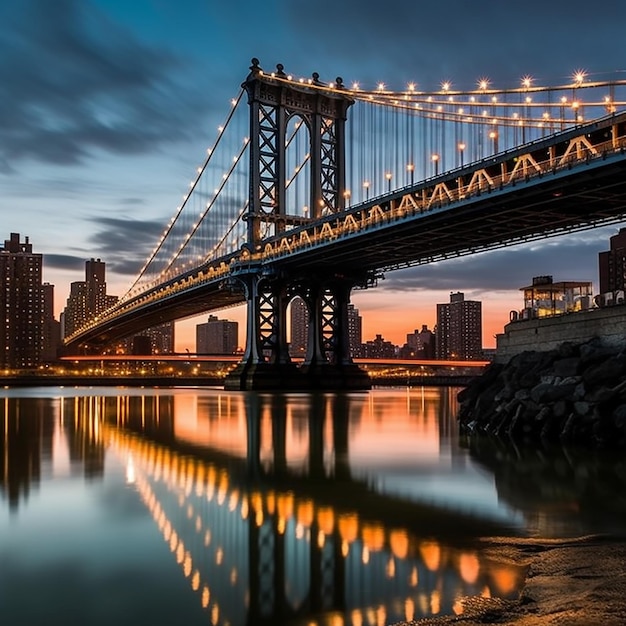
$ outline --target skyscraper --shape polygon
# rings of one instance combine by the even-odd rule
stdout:
[[[348,304],[348,330],[350,349],[350,355],[353,357],[361,357],[362,337],[362,318],[359,314],[359,310],[352,304]]]
[[[174,322],[166,322],[164,323],[147,329],[146,333],[151,339],[153,354],[169,354],[174,352],[175,325]]]
[[[442,304],[437,304],[436,351],[437,359],[450,360],[474,360],[482,358],[482,302],[465,300],[462,292],[450,293],[450,303]]]
[[[2,289],[0,293],[0,308],[3,312],[4,322],[0,339],[0,367],[14,369],[34,367],[40,363],[44,347],[44,296],[42,286],[42,273],[43,255],[32,252],[32,245],[27,237],[21,243],[19,233],[10,233],[10,239],[4,241],[4,247],[0,249],[0,274],[2,278]]]
[[[292,357],[306,357],[308,341],[309,315],[306,305],[303,299],[299,297],[295,297],[290,304],[290,335],[289,352]]]
[[[100,314],[117,303],[118,296],[107,294],[106,275],[106,263],[99,259],[92,259],[85,261],[85,280],[72,282],[65,310],[62,315],[63,337],[70,335]],[[105,351],[117,353],[134,353],[136,349],[145,354],[171,353],[174,349],[174,322],[168,322],[154,327],[145,329],[134,337],[129,337],[107,347]],[[139,338],[134,342],[135,337]]]
[[[600,294],[621,290],[626,290],[626,228],[621,228],[618,233],[610,238],[610,249],[599,253],[599,282]]]
[[[305,357],[308,345],[309,321],[309,313],[305,303],[300,297],[295,297],[290,304],[290,330],[291,334],[289,348],[290,356],[295,357]],[[353,304],[348,304],[347,309],[347,314],[348,334],[350,349],[350,356],[355,357],[360,356],[362,344],[362,319],[358,311]]]
[[[196,350],[198,354],[236,354],[238,343],[238,322],[226,320],[221,320],[216,316],[210,314],[207,323],[196,325]]]
[[[99,259],[92,259],[85,262],[85,280],[72,282],[64,313],[64,336],[70,335],[105,310],[108,302],[106,293],[105,264]]]
[[[43,325],[43,345],[41,357],[42,361],[54,361],[57,357],[57,353],[61,340],[60,322],[54,319],[54,285],[47,283],[43,283],[42,288],[42,303]]]

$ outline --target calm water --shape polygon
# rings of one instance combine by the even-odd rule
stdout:
[[[460,595],[516,596],[524,578],[524,571],[484,557],[475,538],[493,534],[556,536],[623,531],[626,514],[626,462],[609,456],[535,448],[527,450],[482,442],[471,446],[459,440],[455,419],[457,389],[379,389],[363,394],[278,395],[239,393],[208,389],[35,389],[0,390],[0,616],[3,626],[64,625],[284,625],[376,626],[433,615],[457,613]]]

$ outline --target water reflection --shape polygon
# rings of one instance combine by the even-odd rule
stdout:
[[[164,572],[175,563],[178,579],[186,581],[188,595],[178,601],[195,604],[212,625],[268,624],[347,625],[382,624],[459,611],[458,598],[463,595],[515,595],[524,574],[519,568],[484,559],[473,540],[475,536],[504,530],[503,516],[470,514],[448,486],[466,475],[477,475],[466,451],[457,445],[452,390],[434,389],[347,395],[278,395],[224,393],[215,391],[119,391],[97,395],[65,395],[58,399],[4,396],[0,416],[0,487],[13,515],[29,505],[30,489],[47,476],[49,480],[81,472],[94,493],[95,484],[120,479],[114,489],[134,491],[148,512],[165,548],[158,566]],[[444,508],[432,497],[432,482],[449,497]],[[162,554],[144,538],[146,551]],[[115,623],[123,623],[125,608],[121,607]],[[107,529],[91,528],[96,537]],[[4,548],[0,531],[0,559]],[[12,572],[3,566],[8,581]],[[102,591],[94,584],[94,596]]]
[[[502,500],[523,513],[527,533],[538,536],[572,536],[590,533],[604,533],[620,536],[624,534],[624,521],[626,517],[626,461],[622,453],[611,450],[602,451],[560,447],[552,444],[527,446],[522,446],[496,439],[478,438],[463,441],[473,458],[494,475],[497,491]]]

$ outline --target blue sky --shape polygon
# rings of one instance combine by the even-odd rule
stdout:
[[[63,308],[70,282],[84,278],[84,261],[94,256],[107,262],[108,292],[121,295],[129,286],[175,209],[249,69],[251,57],[258,57],[265,69],[281,63],[294,75],[309,76],[316,70],[324,81],[342,75],[346,84],[356,81],[374,86],[380,81],[399,90],[413,80],[423,89],[437,89],[443,79],[470,89],[485,75],[497,86],[516,86],[523,75],[532,75],[541,85],[568,82],[577,68],[599,79],[626,70],[626,3],[552,2],[528,0],[522,4],[461,0],[433,3],[355,0],[305,2],[281,0],[223,2],[205,0],[6,0],[0,4],[0,240],[15,231],[29,237],[36,251],[44,253],[44,279],[56,285],[56,312]],[[522,307],[518,289],[537,274],[553,274],[557,280],[597,280],[597,251],[607,248],[612,228],[388,275],[379,289],[358,293],[353,299],[364,315],[365,340],[380,331],[395,342],[423,323],[433,325],[436,303],[448,300],[449,291],[463,290],[467,298],[482,299],[484,315],[507,322],[509,309]],[[407,326],[386,333],[367,318],[404,316]]]

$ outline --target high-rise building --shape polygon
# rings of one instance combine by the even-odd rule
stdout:
[[[206,323],[196,325],[196,352],[199,354],[217,354],[219,355],[236,354],[238,345],[238,322],[226,320],[221,320],[216,316],[210,315]]]
[[[436,349],[436,359],[451,360],[457,359],[462,360],[482,359],[482,303],[478,301],[465,300],[462,292],[450,293],[450,302],[445,304],[437,304]]]
[[[117,303],[118,296],[107,294],[106,273],[106,263],[99,259],[92,259],[85,262],[85,280],[72,282],[65,310],[62,315],[62,336],[67,336],[79,329],[98,315]],[[118,353],[134,353],[149,354],[170,353],[174,352],[174,326],[173,321],[143,330],[135,336],[124,339],[106,349]]]
[[[295,297],[290,304],[290,333],[289,352],[292,357],[306,357],[308,341],[309,315],[307,307],[303,299],[299,297]]]
[[[350,353],[351,357],[361,357],[362,335],[362,319],[357,308],[352,304],[348,304],[348,310],[347,314],[348,320],[348,332],[350,348]]]
[[[292,357],[302,357],[306,356],[308,344],[309,322],[309,313],[305,303],[300,297],[295,297],[290,304],[290,344],[289,352]],[[351,302],[347,308],[347,314],[348,334],[350,349],[350,356],[355,357],[360,356],[362,340],[362,319],[357,308]]]
[[[134,354],[170,354],[174,352],[174,322],[167,322],[162,324],[149,328],[132,338],[132,344],[131,352]]]
[[[105,264],[100,259],[91,259],[85,262],[85,280],[72,282],[64,313],[64,336],[69,336],[105,310],[108,305],[108,297],[106,293]]]
[[[43,362],[56,360],[61,341],[61,337],[60,322],[54,319],[54,285],[47,283],[43,283],[42,288],[43,337],[43,346],[41,358]]]
[[[626,228],[621,228],[618,233],[610,238],[610,249],[599,253],[599,282],[600,294],[622,290],[626,290]]]
[[[107,308],[106,280],[105,276],[106,266],[102,260],[93,258],[85,262],[85,267],[87,308],[91,311],[101,312]]]
[[[35,367],[40,363],[44,349],[44,292],[42,286],[42,275],[43,255],[32,252],[32,245],[27,237],[21,243],[19,233],[10,233],[10,239],[4,241],[4,247],[0,249],[0,274],[2,278],[2,288],[0,292],[0,309],[3,313],[4,323],[0,337],[0,367],[12,369]],[[45,310],[50,313],[51,307]]]
[[[436,354],[435,349],[435,333],[429,330],[427,325],[422,325],[421,330],[416,330],[412,333],[407,334],[406,344],[402,347],[401,352],[402,358],[428,359],[434,359]]]

